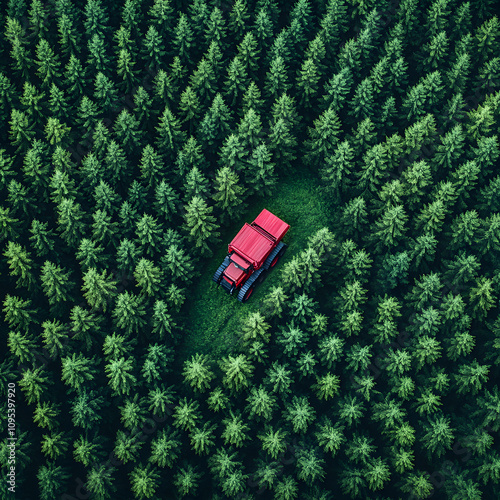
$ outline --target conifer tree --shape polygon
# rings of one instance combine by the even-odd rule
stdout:
[[[214,373],[210,370],[207,357],[197,353],[196,355],[192,356],[190,360],[186,361],[184,364],[183,374],[185,382],[189,384],[194,390],[203,392],[210,387],[210,382],[214,377]]]
[[[205,145],[206,148],[216,145],[220,145],[221,142],[230,129],[230,123],[232,119],[231,112],[220,93],[217,93],[213,100],[211,105],[201,121],[198,129],[200,142]]]
[[[3,253],[10,270],[10,276],[17,277],[16,284],[16,288],[24,287],[29,290],[33,290],[35,286],[35,280],[32,271],[32,264],[33,262],[27,250],[19,244],[12,241],[8,241],[6,248]]]
[[[208,244],[217,241],[219,233],[217,232],[218,226],[215,221],[215,217],[211,215],[213,207],[208,206],[204,200],[198,196],[194,196],[188,204],[184,216],[185,223],[184,228],[188,235],[188,239],[204,254],[212,254]]]
[[[338,140],[338,135],[340,131],[340,121],[337,115],[333,109],[329,108],[320,115],[318,119],[314,120],[314,126],[308,129],[310,139],[306,140],[307,154],[307,159],[317,166],[322,165],[326,157],[333,152],[334,148],[337,144]]]
[[[278,56],[272,60],[268,73],[267,71],[264,87],[265,95],[270,99],[276,99],[289,90],[290,86],[288,79],[287,71],[288,69],[282,57]]]
[[[101,308],[105,312],[109,303],[114,297],[116,293],[116,285],[112,276],[107,274],[105,270],[100,273],[94,268],[90,268],[84,275],[82,289],[85,298],[90,307],[94,309],[98,309]]]
[[[228,387],[233,392],[237,393],[249,385],[249,378],[253,375],[254,368],[247,358],[244,354],[239,354],[238,356],[234,357],[230,355],[220,360],[219,364],[224,374],[222,381],[224,385]]]
[[[165,157],[167,159],[173,160],[175,158],[175,154],[181,143],[185,142],[185,133],[181,130],[179,121],[174,115],[168,107],[165,107],[157,128],[156,129],[158,133],[156,144],[157,148]]]
[[[274,169],[274,165],[271,161],[272,156],[267,147],[263,142],[254,149],[248,162],[248,167],[246,173],[246,178],[249,185],[249,194],[257,193],[260,196],[270,196],[277,181]]]
[[[232,220],[242,213],[246,205],[243,201],[244,188],[238,184],[240,178],[230,167],[226,166],[217,170],[215,181],[215,193],[212,197],[215,202],[215,207],[221,211],[221,222],[224,223]]]

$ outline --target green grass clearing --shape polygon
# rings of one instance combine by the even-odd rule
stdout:
[[[179,347],[179,363],[197,352],[211,354],[215,359],[224,356],[237,344],[239,327],[249,313],[258,309],[260,301],[272,286],[278,282],[284,263],[304,249],[308,238],[316,231],[325,226],[329,227],[330,210],[328,200],[320,192],[320,181],[309,172],[301,172],[300,177],[286,178],[280,180],[275,195],[268,199],[257,200],[239,221],[235,222],[221,234],[221,242],[196,283],[190,290],[190,306],[184,339]],[[210,280],[227,253],[227,245],[245,222],[252,222],[264,207],[288,223],[291,227],[283,241],[288,245],[287,251],[282,259],[257,288],[248,302],[243,305],[234,297],[227,294]]]

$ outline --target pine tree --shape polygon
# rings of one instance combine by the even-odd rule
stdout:
[[[108,385],[109,384],[114,394],[121,395],[128,395],[130,391],[136,384],[136,378],[132,372],[134,365],[133,358],[129,357],[130,358],[119,357],[121,358],[112,359],[105,366],[105,370],[106,374],[109,379]]]
[[[339,402],[338,408],[334,413],[340,418],[340,424],[345,424],[350,427],[354,424],[357,425],[363,416],[363,412],[365,411],[365,406],[355,397],[357,396],[348,395],[344,397]]]
[[[446,450],[450,449],[454,439],[454,430],[450,424],[450,418],[439,415],[435,418],[428,417],[428,423],[424,427],[425,432],[422,438],[424,447],[428,450],[428,454],[431,453],[438,457],[444,454]]]
[[[94,84],[95,89],[94,93],[94,97],[104,113],[108,113],[116,110],[117,106],[118,94],[113,81],[107,76],[100,71],[99,71],[96,76]]]
[[[104,210],[108,213],[111,214],[117,211],[117,207],[121,202],[121,198],[106,181],[102,181],[95,187],[94,192],[95,205],[96,209]]]
[[[74,447],[73,456],[76,461],[82,463],[86,467],[92,464],[96,457],[100,458],[103,456],[101,443],[95,442],[98,440],[90,440],[86,439],[83,435],[80,435],[78,439],[73,443]]]
[[[287,70],[288,69],[282,56],[276,56],[271,62],[269,70],[266,75],[264,86],[265,95],[266,95],[268,99],[272,99],[276,100],[280,96],[288,91],[290,87],[288,80]]]
[[[169,246],[161,260],[162,267],[165,273],[174,280],[179,280],[185,283],[190,283],[193,271],[193,265],[190,256],[186,253],[182,247],[181,247],[175,243]]]
[[[192,356],[191,359],[184,363],[183,375],[185,382],[189,384],[195,391],[205,392],[210,386],[210,382],[214,377],[214,373],[210,370],[207,356],[198,353]]]
[[[78,54],[80,52],[81,42],[81,33],[78,32],[75,26],[76,17],[73,12],[70,12],[66,5],[65,8],[60,11],[64,10],[67,12],[60,12],[57,23],[59,42],[63,55],[67,58],[74,54]]]
[[[88,382],[94,380],[97,374],[97,371],[95,367],[96,362],[92,357],[92,359],[84,357],[81,353],[77,355],[74,352],[71,356],[61,357],[62,373],[61,380],[77,392]]]
[[[317,166],[324,164],[325,158],[332,153],[338,141],[338,135],[340,131],[340,121],[337,115],[333,109],[329,108],[321,114],[319,118],[313,121],[314,126],[308,129],[310,139],[306,141],[307,155],[307,159]]]
[[[237,393],[249,385],[249,378],[253,375],[254,368],[247,358],[244,354],[239,354],[238,356],[234,357],[230,355],[221,359],[219,364],[224,374],[222,381],[224,385],[228,387],[233,392]]]
[[[291,167],[292,162],[298,158],[294,155],[297,144],[297,140],[291,131],[289,125],[281,118],[280,118],[272,125],[269,138],[271,151],[272,151],[274,163],[282,170],[286,170]]]
[[[202,474],[198,472],[198,468],[195,466],[194,468],[191,464],[187,464],[187,466],[183,467],[179,467],[178,472],[174,476],[174,485],[176,486],[178,494],[182,498],[188,495],[195,495],[198,489],[199,485],[199,481],[202,476]]]
[[[261,310],[266,317],[272,317],[274,316],[281,317],[284,305],[288,297],[286,296],[282,287],[280,286],[274,286],[269,293],[264,299]]]
[[[60,70],[59,72],[60,65],[58,58],[49,44],[47,40],[41,38],[36,48],[36,55],[37,59],[35,62],[38,67],[37,74],[42,82],[42,86],[46,88],[52,83],[53,79],[60,76]]]
[[[14,328],[18,327],[23,331],[27,332],[30,324],[39,322],[34,318],[37,312],[35,309],[31,309],[32,304],[30,299],[25,300],[20,297],[13,296],[9,294],[6,294],[3,304],[3,308],[2,310],[5,316],[5,320],[8,324],[10,328]]]
[[[173,159],[178,148],[185,140],[184,133],[181,129],[178,119],[173,114],[168,107],[166,107],[160,119],[159,124],[156,130],[158,131],[158,138],[156,144],[160,152],[167,158]]]
[[[84,275],[82,289],[85,298],[90,307],[94,309],[102,308],[105,313],[108,303],[113,299],[116,294],[116,285],[112,276],[107,274],[105,270],[100,273],[94,268],[90,268]]]
[[[225,428],[222,434],[222,438],[224,439],[226,445],[231,445],[237,447],[243,447],[244,441],[249,439],[247,432],[251,429],[248,425],[244,423],[240,415],[230,412],[230,417],[223,420],[222,422]]]
[[[287,444],[288,432],[278,427],[275,431],[271,426],[266,426],[263,433],[257,435],[258,439],[262,441],[262,448],[272,459],[276,459],[279,455],[285,452],[287,448]]]
[[[257,193],[260,196],[270,196],[272,192],[277,179],[274,169],[274,165],[271,161],[272,156],[265,143],[260,143],[253,151],[248,161],[248,165],[246,173],[246,179],[249,186],[249,194]]]
[[[271,420],[273,414],[276,408],[276,398],[273,393],[268,391],[262,384],[257,387],[255,386],[250,388],[249,394],[246,400],[248,403],[246,410],[250,417],[255,420],[267,422]],[[277,447],[281,447],[283,445],[274,443],[272,448],[273,450]],[[272,454],[274,453],[270,451],[272,446],[270,445],[264,449]]]
[[[307,107],[315,97],[318,91],[318,84],[320,79],[320,75],[317,66],[313,60],[310,58],[304,61],[297,78],[297,84],[299,96],[299,104],[302,106]]]
[[[178,195],[168,183],[164,180],[163,180],[157,184],[155,191],[155,197],[154,206],[157,214],[169,221],[171,221],[174,215],[177,211],[179,199]]]
[[[98,114],[98,109],[96,103],[86,96],[83,96],[80,102],[80,105],[78,111],[77,123],[78,123],[83,131],[83,138],[86,139],[91,137],[94,129],[96,127]]]
[[[380,218],[376,221],[376,230],[373,234],[372,238],[376,242],[377,248],[390,247],[397,246],[407,230],[405,226],[408,218],[402,205],[396,205],[388,208]]]
[[[55,462],[49,461],[48,460],[47,465],[41,465],[38,470],[36,475],[40,492],[40,496],[41,500],[49,500],[56,497],[64,491],[64,487],[70,476],[68,472],[67,468],[63,467],[60,465],[55,466]]]
[[[212,391],[207,399],[207,403],[210,410],[215,412],[219,412],[219,411],[224,409],[228,407],[229,400],[225,393],[220,389],[222,388],[218,387]]]
[[[17,213],[22,213],[24,217],[29,218],[31,214],[32,208],[35,204],[32,198],[28,194],[27,188],[22,184],[13,179],[9,183],[7,187],[8,193],[7,200],[11,207],[14,208]]]
[[[217,170],[215,181],[215,193],[212,197],[215,202],[215,206],[221,211],[221,222],[224,223],[236,218],[244,209],[246,205],[243,203],[243,199],[244,188],[238,185],[239,179],[237,174],[232,171],[230,167],[226,166]]]
[[[174,422],[174,426],[180,428],[184,430],[191,430],[195,428],[197,422],[200,418],[199,411],[199,403],[190,399],[184,398],[179,401],[178,405],[174,409],[173,416]]]
[[[214,7],[210,14],[206,24],[205,33],[204,32],[206,43],[209,44],[213,41],[221,42],[225,39],[226,33],[226,28],[224,18],[221,11],[218,7]]]
[[[152,114],[152,99],[150,95],[146,89],[141,85],[137,89],[133,96],[134,104],[134,115],[137,119],[142,125],[146,125],[149,119]]]
[[[303,434],[316,418],[316,412],[305,396],[297,397],[299,396],[293,396],[291,402],[287,404],[283,413],[283,418],[291,424],[294,433]]]
[[[173,45],[175,48],[175,53],[183,63],[191,63],[192,57],[192,50],[194,38],[193,31],[188,18],[185,13],[180,13],[179,18],[174,30]]]
[[[236,56],[229,64],[227,72],[227,76],[224,83],[224,95],[228,103],[233,108],[237,102],[239,102],[241,95],[248,85],[248,75],[243,65],[238,56]]]
[[[168,307],[167,303],[161,300],[156,300],[153,308],[152,325],[153,323],[152,333],[157,334],[159,338],[163,340],[167,337],[173,338],[173,332],[176,326],[171,316],[168,312]]]
[[[324,92],[322,99],[321,107],[324,109],[330,108],[337,112],[342,108],[345,103],[346,98],[350,91],[353,84],[352,71],[347,67],[343,67],[341,71],[333,75],[324,87]]]
[[[158,293],[160,289],[160,285],[163,276],[159,266],[154,266],[153,262],[142,257],[137,263],[133,274],[135,278],[137,286],[141,288],[141,295],[145,295],[151,297]]]
[[[205,176],[198,168],[195,166],[186,174],[183,192],[185,193],[184,198],[185,201],[189,201],[195,196],[200,197],[198,198],[206,199],[209,193],[208,191],[209,189],[208,181]]]
[[[82,238],[78,247],[78,250],[75,255],[82,269],[86,271],[91,268],[95,268],[98,266],[102,266],[107,260],[107,255],[104,254],[104,248],[91,239],[86,238]]]
[[[350,200],[343,208],[339,223],[339,224],[342,229],[342,234],[346,237],[359,237],[365,229],[368,219],[367,220],[368,213],[366,207],[366,203],[363,197],[359,196]]]
[[[21,111],[12,108],[11,115],[11,119],[9,122],[10,128],[9,132],[10,140],[12,146],[17,146],[16,152],[25,151],[27,150],[31,141],[35,134],[33,130],[34,124],[31,120],[28,120],[27,114]]]
[[[244,170],[246,167],[246,160],[247,152],[243,149],[242,139],[236,134],[233,133],[226,136],[223,145],[220,150],[219,159],[218,163],[223,167],[228,167],[232,169],[237,173]]]
[[[266,372],[266,378],[264,379],[264,383],[271,388],[273,392],[280,394],[286,394],[291,392],[294,381],[293,379],[291,370],[288,369],[288,363],[281,364],[277,362],[273,362]]]
[[[194,243],[195,247],[200,249],[203,254],[212,254],[208,244],[217,241],[219,233],[217,231],[218,226],[215,221],[215,217],[212,216],[213,207],[208,206],[204,200],[198,196],[194,196],[188,204],[184,216],[185,223],[184,228],[188,235],[189,240]]]
[[[220,93],[217,93],[213,100],[209,109],[208,109],[200,123],[198,131],[198,138],[201,143],[205,145],[205,148],[212,147],[215,145],[219,146],[225,135],[229,132],[232,119],[231,112]]]
[[[430,494],[434,491],[434,487],[431,482],[428,472],[417,471],[409,473],[404,476],[403,484],[401,487],[401,491],[408,493],[415,497],[417,499],[423,499],[428,498]]]
[[[144,213],[140,220],[137,221],[136,228],[136,233],[140,246],[141,252],[144,252],[148,255],[153,255],[159,248],[160,244],[160,240],[162,233],[161,228],[158,224],[157,220],[148,214]]]
[[[144,317],[146,313],[143,298],[127,291],[125,291],[117,295],[116,304],[112,314],[116,327],[124,330],[127,335],[134,333],[137,334],[146,324],[146,320]]]
[[[20,37],[15,36],[11,43],[12,43],[12,50],[10,51],[10,55],[14,62],[11,66],[17,74],[20,79],[26,79],[29,77],[29,73],[33,64],[31,60],[30,55],[26,48],[27,42]]]
[[[10,275],[13,277],[17,277],[16,284],[16,288],[25,287],[29,290],[33,290],[35,286],[35,280],[32,272],[32,259],[26,249],[19,244],[12,241],[8,241],[7,246],[3,254],[7,261],[10,271]]]
[[[190,77],[190,85],[197,94],[202,105],[205,106],[213,95],[215,90],[216,76],[212,64],[204,57],[198,64],[197,68]]]
[[[340,386],[340,377],[337,376],[330,373],[328,373],[321,377],[317,377],[317,381],[312,387],[315,392],[316,396],[321,400],[327,400],[332,398],[339,392]]]
[[[32,336],[18,331],[9,331],[8,336],[7,345],[12,356],[14,356],[18,359],[20,363],[31,362],[35,359],[35,354],[37,350],[37,344]]]
[[[164,45],[163,39],[154,26],[150,26],[145,36],[143,43],[144,47],[143,51],[148,69],[159,68],[161,61],[165,54],[165,50],[161,49]]]
[[[49,377],[50,374],[45,371],[43,366],[35,368],[29,368],[23,371],[19,383],[20,388],[24,393],[28,404],[31,404],[35,402],[39,402],[44,394],[47,394],[48,385],[54,383]]]
[[[183,118],[182,122],[188,122],[189,126],[189,133],[192,133],[193,125],[198,118],[200,113],[200,107],[201,109],[200,101],[196,93],[191,86],[187,86],[181,95],[179,105],[179,113]]]
[[[338,144],[334,151],[325,157],[324,167],[320,171],[321,177],[325,184],[324,189],[332,193],[335,199],[340,199],[341,193],[345,192],[350,183],[349,178],[349,167],[354,158],[354,152],[348,140],[345,140]]]
[[[469,299],[473,309],[473,316],[479,319],[484,319],[488,312],[494,305],[497,298],[494,294],[493,280],[485,277],[486,276],[481,276],[476,281],[476,286],[470,289]]]
[[[500,26],[498,18],[495,16],[486,20],[477,30],[476,36],[477,44],[482,61],[484,61],[492,54],[498,53],[498,37],[500,30]]]
[[[168,429],[162,429],[159,434],[158,437],[151,442],[151,455],[149,459],[150,462],[156,464],[161,467],[167,467],[172,468],[180,453],[181,442],[179,439],[180,436],[178,431],[174,431],[170,428]]]
[[[75,94],[76,96],[81,97],[83,93],[83,89],[86,87],[86,74],[87,68],[82,66],[80,59],[72,53],[65,67],[64,74],[65,79],[64,82],[68,88],[68,95],[71,95]]]
[[[64,440],[64,436],[63,432],[53,432],[50,434],[43,434],[41,444],[42,453],[44,453],[48,458],[55,459],[66,452],[68,447],[68,442]]]
[[[259,48],[262,53],[266,53],[270,46],[274,30],[274,25],[271,14],[269,8],[263,7],[259,9],[255,8],[255,19],[253,28],[257,42]],[[270,5],[269,1],[267,5]]]
[[[67,301],[71,301],[71,291],[75,284],[70,279],[71,272],[49,261],[46,260],[41,270],[41,279],[43,291],[47,297],[50,304]]]
[[[332,425],[331,421],[327,419],[324,419],[322,424],[318,426],[318,430],[315,434],[319,446],[326,452],[331,452],[334,457],[345,441],[345,438],[343,434],[344,427],[337,425]]]

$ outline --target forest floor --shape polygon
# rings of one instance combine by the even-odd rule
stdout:
[[[307,239],[322,227],[331,227],[331,209],[327,197],[320,191],[320,180],[312,172],[301,171],[299,175],[295,172],[291,172],[285,177],[281,177],[272,197],[254,200],[253,204],[242,218],[221,232],[221,241],[195,284],[190,288],[188,317],[183,339],[177,351],[177,362],[182,362],[197,352],[210,354],[216,359],[226,355],[237,344],[239,328],[248,314],[258,309],[260,301],[278,280],[283,264],[306,247]],[[252,222],[264,207],[292,226],[283,240],[288,246],[287,251],[276,267],[256,289],[250,300],[243,305],[236,298],[227,294],[213,283],[211,278],[227,253],[227,245],[245,222]]]

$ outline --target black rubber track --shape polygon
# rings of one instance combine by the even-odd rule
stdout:
[[[215,273],[212,279],[215,283],[219,284],[223,272],[229,264],[230,260],[231,259],[227,256],[226,256],[223,262],[219,267]]]
[[[269,255],[265,261],[262,267],[262,268],[266,270],[269,269],[272,262],[276,256],[286,249],[286,245],[284,243],[280,242],[273,250]]]
[[[245,283],[240,290],[237,296],[237,298],[240,302],[244,302],[244,298],[249,289],[254,285],[257,279],[264,270],[265,269],[261,268],[255,272]]]

